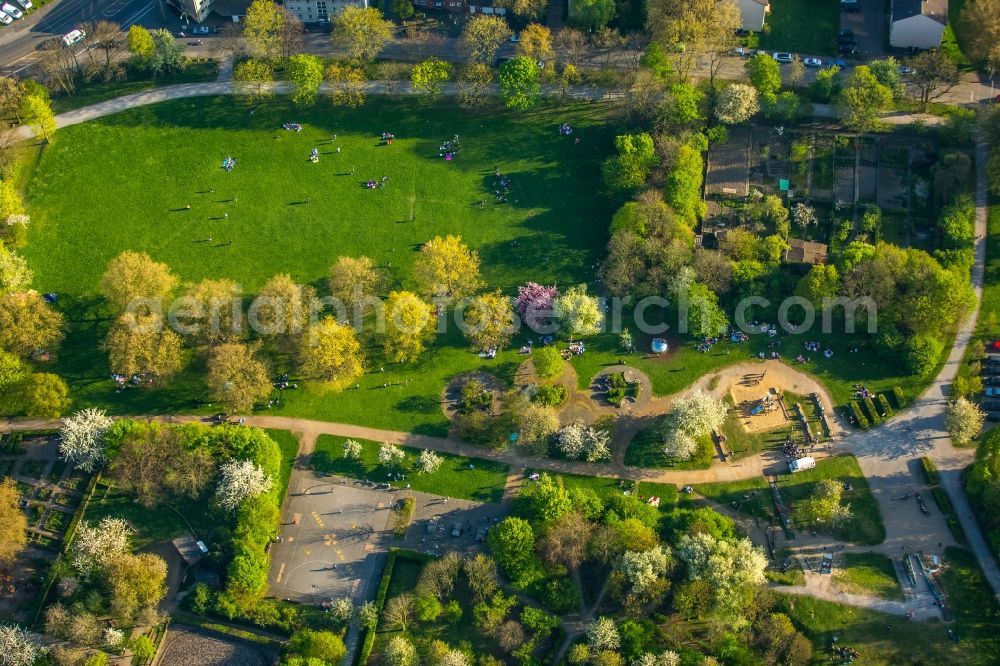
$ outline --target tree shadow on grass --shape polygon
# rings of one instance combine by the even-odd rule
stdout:
[[[361,461],[346,458],[328,450],[323,449],[319,449],[312,454],[311,463],[314,469],[321,472],[337,474],[353,478],[365,478],[370,472]]]

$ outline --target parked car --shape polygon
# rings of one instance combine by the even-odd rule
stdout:
[[[12,4],[5,2],[0,6],[0,10],[9,15],[15,19],[19,19],[23,18],[23,12]]]
[[[455,522],[451,534],[454,538],[462,535],[463,529],[461,522]]]
[[[898,68],[899,73],[902,75],[911,75],[915,74],[915,70],[912,67],[901,65]]]
[[[736,47],[733,52],[735,56],[742,57],[749,57],[751,54],[751,50],[744,47]]]
[[[1000,411],[1000,401],[994,401],[992,400],[983,402],[980,406],[983,410],[990,411]]]
[[[428,521],[426,529],[427,533],[432,534],[434,533],[437,527],[439,521],[439,517],[433,517]]]
[[[813,57],[808,57],[803,59],[803,64],[807,67],[813,67],[817,68],[822,67],[823,64],[821,59]]]
[[[986,416],[987,421],[995,422],[1000,420],[1000,412],[988,412]]]
[[[986,387],[984,390],[984,395],[991,397],[1000,397],[1000,387]]]
[[[841,0],[840,6],[842,11],[850,13],[857,13],[861,11],[860,4],[859,0]]]
[[[33,7],[31,0],[16,0],[17,4],[22,7],[26,11],[32,9]]]
[[[790,63],[793,61],[793,57],[791,53],[783,52],[775,52],[772,56],[777,62],[782,63]]]
[[[983,384],[991,386],[1000,386],[1000,376],[992,375],[983,377]]]
[[[829,60],[828,65],[840,67],[841,69],[845,69],[849,64],[843,59],[837,58],[838,59]]]
[[[191,32],[195,35],[206,35],[210,33],[210,29],[206,26],[199,25],[192,28]]]
[[[13,19],[5,13],[0,12],[0,24],[6,25],[12,23]]]
[[[86,37],[86,32],[76,29],[63,36],[62,40],[64,45],[68,47],[73,45],[81,41]]]

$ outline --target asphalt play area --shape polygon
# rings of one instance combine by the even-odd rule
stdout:
[[[453,549],[469,554],[482,547],[481,536],[501,517],[501,505],[480,503],[400,489],[373,488],[359,481],[296,469],[292,476],[282,518],[281,540],[272,544],[271,554],[270,591],[273,596],[298,602],[317,604],[339,597],[361,600],[373,597],[381,558],[391,546],[440,554]],[[396,514],[391,508],[407,495],[415,497],[415,509],[404,540],[396,538],[392,531]]]

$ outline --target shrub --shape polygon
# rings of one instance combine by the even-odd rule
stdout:
[[[852,415],[857,426],[862,429],[868,429],[870,426],[869,422],[856,401],[850,401],[848,404],[848,408]]]
[[[551,578],[540,583],[538,591],[534,594],[541,602],[553,612],[560,615],[579,611],[582,602],[579,590],[573,579],[567,576]]]
[[[395,551],[390,551],[387,557],[385,565],[381,573],[381,577],[375,600],[376,608],[380,614],[385,602],[397,554]],[[367,664],[374,646],[376,635],[376,627],[362,627],[360,630],[364,632],[364,638],[361,649],[357,652],[357,658],[354,664]]]
[[[566,386],[558,383],[553,385],[545,385],[539,386],[534,397],[534,401],[543,405],[556,407],[562,404],[567,399],[569,391]]]
[[[405,497],[400,503],[397,509],[397,513],[394,526],[394,535],[398,538],[402,539],[405,535],[406,530],[410,522],[415,505],[415,499],[412,497]]]
[[[557,376],[562,371],[563,365],[563,361],[561,353],[557,347],[550,345],[534,350],[532,355],[532,359],[536,372],[540,377],[547,378],[551,378]]]
[[[928,484],[935,487],[939,481],[938,474],[934,462],[928,457],[925,456],[921,458],[921,465]]]

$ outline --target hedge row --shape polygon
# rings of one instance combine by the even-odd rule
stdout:
[[[891,418],[894,414],[894,412],[889,403],[889,402],[884,394],[880,393],[877,397],[879,405],[885,418]]]
[[[880,424],[883,420],[875,408],[874,403],[870,397],[864,397],[864,406],[869,417],[872,423],[876,425]]]
[[[896,410],[902,409],[906,404],[906,400],[900,387],[897,386],[892,388],[892,393],[896,406]]]
[[[938,486],[931,488],[931,493],[937,505],[946,518],[946,522],[956,541],[961,544],[966,543],[966,537],[962,528],[956,517],[956,513],[949,497],[944,489]]]
[[[397,555],[397,551],[389,551],[386,562],[382,570],[381,577],[375,601],[376,609],[380,615],[384,606],[392,573]],[[358,651],[355,666],[360,666],[367,663],[373,649],[376,637],[377,630],[377,626],[364,628],[365,634],[360,651]]]
[[[921,458],[921,465],[928,484],[935,487],[939,481],[938,474],[934,462],[928,457],[925,456]]]
[[[868,429],[870,426],[869,421],[860,408],[857,402],[852,400],[848,403],[848,407],[858,427],[862,429]]]

